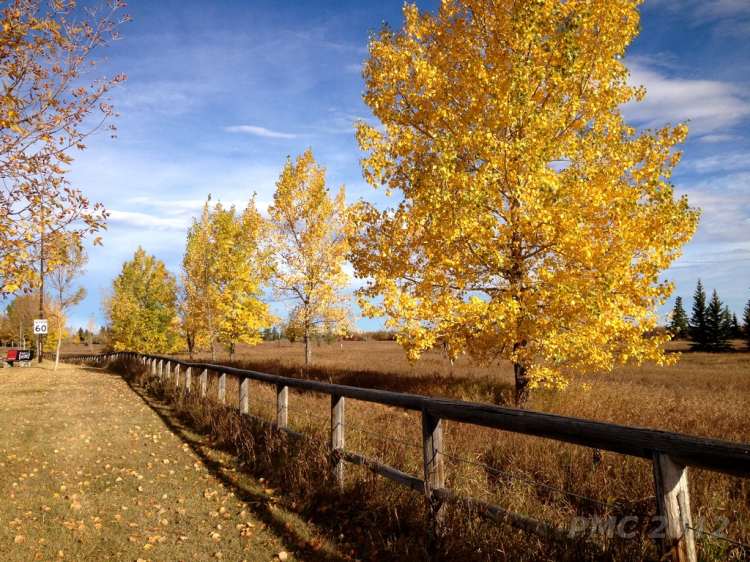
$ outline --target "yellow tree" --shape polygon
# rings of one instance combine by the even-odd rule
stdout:
[[[697,227],[698,213],[682,198],[676,200],[668,178],[680,155],[672,149],[686,137],[685,125],[638,133],[622,120],[620,105],[644,97],[643,89],[629,86],[622,56],[639,29],[638,0],[538,0],[533,2],[468,0],[444,0],[435,15],[406,4],[404,27],[396,32],[387,27],[371,39],[364,72],[367,88],[363,98],[384,127],[358,123],[359,146],[368,153],[362,162],[367,181],[403,196],[395,208],[381,211],[363,202],[358,209],[352,259],[357,275],[367,280],[361,293],[368,315],[384,315],[413,361],[439,338],[446,342],[451,356],[466,352],[478,363],[508,360],[514,365],[516,404],[525,404],[530,390],[539,385],[563,387],[575,373],[611,369],[616,363],[671,362],[660,347],[666,336],[646,336],[658,321],[657,310],[674,288],[659,277]]]
[[[9,330],[12,335],[12,340],[17,341],[20,348],[26,349],[27,341],[33,341],[34,337],[33,326],[33,320],[38,317],[39,309],[38,300],[38,296],[32,293],[26,293],[15,296],[6,308],[6,314]]]
[[[262,340],[260,330],[272,324],[274,320],[267,303],[262,301],[262,289],[269,277],[268,251],[261,246],[266,227],[253,198],[241,214],[237,214],[234,207],[226,209],[219,202],[211,208],[209,196],[200,219],[195,220],[188,233],[186,250],[183,260],[181,276],[182,285],[183,329],[193,345],[205,341],[209,344],[213,362],[216,358],[216,343],[222,343],[233,360],[237,343],[256,344]]]
[[[12,341],[18,341],[19,348],[26,349],[27,343],[35,339],[33,321],[40,316],[39,303],[39,295],[36,291],[15,296],[6,308],[7,322],[3,330]],[[52,351],[56,348],[58,340],[67,337],[68,333],[65,328],[66,320],[65,311],[60,308],[57,301],[46,296],[43,307],[45,316],[56,320],[49,323],[47,337],[44,342],[44,351]]]
[[[288,303],[291,311],[290,324],[300,325],[304,332],[306,366],[311,364],[311,338],[318,330],[344,332],[350,327],[349,297],[343,293],[349,283],[349,277],[343,268],[348,250],[347,234],[348,222],[348,210],[345,200],[345,190],[343,185],[335,197],[331,198],[325,185],[325,168],[317,166],[309,149],[293,163],[288,159],[278,181],[273,204],[269,207],[270,227],[269,240],[273,249],[274,289],[276,297]]]
[[[100,128],[113,111],[105,96],[110,88],[125,79],[121,74],[112,79],[96,78],[87,86],[84,79],[97,67],[96,51],[118,38],[118,26],[127,16],[116,19],[116,13],[125,4],[120,0],[111,0],[106,7],[77,9],[74,1],[10,0],[4,3],[0,15],[0,71],[3,87],[0,100],[0,292],[7,293],[38,284],[40,275],[56,262],[54,256],[46,260],[42,237],[67,227],[67,236],[79,243],[83,236],[95,233],[103,227],[107,215],[101,204],[93,204],[79,191],[70,187],[65,180],[66,168],[71,163],[70,148],[83,149],[86,137]],[[88,119],[98,111],[102,119]]]
[[[113,280],[111,292],[103,298],[102,309],[107,324],[108,348],[114,351],[136,351],[144,353],[171,353],[181,348],[177,330],[178,320],[175,300],[176,280],[161,261],[149,255],[139,246],[132,260],[124,263],[121,273]]]
[[[80,303],[85,297],[87,293],[85,287],[76,284],[85,273],[85,267],[88,262],[88,256],[83,248],[65,238],[61,237],[58,242],[59,247],[56,251],[60,256],[60,261],[48,275],[49,283],[53,293],[52,302],[55,312],[51,317],[55,318],[57,333],[55,352],[55,371],[58,367],[60,351],[65,323],[65,315],[73,307]],[[49,337],[47,341],[54,341]]]

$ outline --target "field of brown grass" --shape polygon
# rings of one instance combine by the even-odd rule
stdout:
[[[532,437],[449,423],[445,429],[447,487],[565,528],[577,517],[596,522],[597,518],[637,516],[642,533],[625,541],[609,536],[605,551],[597,552],[546,545],[519,532],[487,524],[456,508],[447,517],[455,532],[444,539],[439,548],[446,560],[467,556],[486,560],[605,559],[645,560],[658,558],[654,542],[646,537],[655,506],[651,465],[646,461]],[[564,392],[536,390],[529,407],[535,410],[750,443],[750,419],[747,415],[750,392],[750,353],[738,349],[735,353],[715,354],[685,352],[675,367],[621,367],[610,373],[581,376]],[[283,342],[241,349],[235,365],[275,374],[309,378],[341,384],[499,404],[512,404],[512,371],[509,365],[480,368],[461,357],[453,366],[443,360],[439,352],[428,352],[414,367],[408,365],[403,352],[394,342],[344,342],[313,348],[314,367],[305,371],[303,346]],[[351,400],[347,405],[346,448],[421,477],[421,426],[418,414]],[[373,531],[368,552],[378,560],[425,554],[406,534],[419,535],[419,514],[412,509],[421,502],[415,494],[367,476],[365,470],[347,467],[348,485],[357,490],[368,509],[380,513],[377,534]],[[690,474],[691,504],[696,525],[746,544],[750,542],[750,481],[691,469]],[[328,397],[293,391],[290,400],[290,426],[325,440],[327,436]],[[747,549],[704,535],[698,541],[701,560],[747,559]],[[274,389],[257,383],[251,393],[251,410],[268,419],[274,418]],[[227,403],[237,403],[236,389],[230,386]],[[670,351],[687,350],[685,343],[670,343]],[[228,364],[226,356],[216,362]],[[207,362],[207,355],[195,358]]]

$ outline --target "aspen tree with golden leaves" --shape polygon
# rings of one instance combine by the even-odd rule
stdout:
[[[125,80],[124,74],[112,78],[96,77],[85,83],[101,58],[97,60],[96,52],[117,40],[119,25],[129,17],[119,13],[125,5],[121,0],[102,2],[96,7],[77,7],[74,1],[9,0],[2,3],[0,14],[0,76],[4,88],[0,96],[0,292],[5,294],[36,287],[42,275],[58,262],[56,256],[47,256],[43,242],[47,235],[64,231],[73,243],[80,244],[83,237],[95,234],[105,227],[107,213],[101,204],[93,203],[82,193],[68,184],[65,175],[72,161],[71,149],[83,149],[86,138],[97,130],[114,128],[103,123],[115,113],[106,96],[110,89]],[[90,120],[97,113],[102,118]]]
[[[290,310],[290,325],[299,325],[304,333],[306,366],[312,363],[311,338],[318,332],[345,333],[351,326],[350,298],[344,294],[350,278],[343,269],[349,247],[347,240],[348,216],[344,185],[332,199],[325,184],[325,168],[317,166],[309,148],[303,155],[297,157],[294,163],[288,158],[278,182],[273,204],[269,207],[270,243],[273,251],[274,291],[277,298],[284,301]]]
[[[102,297],[102,311],[106,321],[107,342],[106,349],[110,351],[131,351],[156,354],[177,352],[181,347],[177,330],[179,322],[176,306],[176,281],[174,275],[169,272],[162,261],[146,253],[140,246],[135,252],[132,260],[124,263],[121,272],[112,282],[111,292]]]
[[[242,213],[238,214],[234,207],[226,208],[220,203],[210,206],[210,195],[200,218],[195,220],[189,231],[181,274],[181,288],[179,302],[182,318],[182,329],[185,334],[191,355],[195,345],[207,344],[211,350],[212,361],[216,361],[216,345],[222,343],[233,360],[237,343],[253,345],[262,341],[260,330],[273,324],[274,318],[267,303],[262,300],[263,294],[262,288],[266,285],[271,272],[267,250],[262,243],[268,226],[257,210],[254,197]]]
[[[413,362],[437,341],[445,341],[452,356],[465,353],[481,364],[508,360],[515,368],[515,404],[524,405],[535,386],[564,387],[577,372],[610,370],[616,364],[675,361],[661,349],[668,335],[650,335],[660,319],[657,311],[673,290],[672,283],[659,278],[697,228],[698,214],[683,197],[676,198],[669,177],[681,154],[673,149],[687,137],[685,124],[640,133],[625,123],[619,107],[646,95],[644,89],[628,85],[624,53],[639,31],[638,0],[539,0],[524,2],[505,0],[443,0],[436,14],[420,12],[414,4],[404,6],[405,23],[399,31],[386,26],[370,39],[364,99],[383,127],[358,122],[357,133],[366,181],[401,196],[394,208],[382,210],[361,202],[356,213],[351,260],[365,286],[360,292],[366,316],[385,316]]]

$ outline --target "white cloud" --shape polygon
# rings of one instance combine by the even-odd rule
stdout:
[[[690,161],[680,166],[702,174],[706,174],[734,172],[742,170],[750,171],[750,153],[744,152],[734,152],[732,153],[720,153]],[[732,178],[732,183],[743,186],[750,186],[750,174],[738,177]]]
[[[650,0],[649,5],[652,7],[657,6],[662,9],[673,12],[689,13],[696,26],[719,21],[726,22],[731,30],[738,31],[748,26],[747,18],[750,14],[750,3],[746,0]]]
[[[708,188],[690,190],[688,196],[690,205],[701,208],[701,216],[698,229],[693,239],[698,242],[742,243],[747,240],[747,235],[750,230],[750,194],[735,190],[731,186],[726,186],[723,179]]]
[[[714,143],[735,142],[743,140],[743,137],[738,135],[722,134],[710,134],[702,136],[698,139],[704,143]]]
[[[238,126],[234,126],[226,127],[225,131],[236,133],[246,133],[257,136],[269,138],[274,138],[293,139],[298,138],[298,135],[278,132],[262,127],[250,125],[240,125]]]
[[[625,116],[648,128],[659,128],[668,123],[673,126],[688,121],[693,136],[726,134],[727,130],[750,117],[750,91],[745,87],[730,83],[713,80],[700,80],[681,78],[670,78],[648,67],[635,57],[628,65],[631,72],[630,84],[643,85],[648,89],[644,100],[640,102],[630,102],[623,107]]]
[[[139,212],[135,212],[112,210],[108,220],[108,224],[141,229],[163,231],[186,231],[190,224],[188,218],[166,218]]]

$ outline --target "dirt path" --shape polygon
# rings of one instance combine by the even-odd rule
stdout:
[[[35,364],[31,368],[0,369],[0,560],[164,560],[299,560],[290,552],[307,538],[287,531],[294,526],[269,503],[273,492],[259,482],[243,483],[242,499],[234,493],[238,476],[229,459],[217,452],[208,454],[201,448],[201,437],[173,433],[157,407],[135,394],[120,377],[92,369],[62,365],[56,373],[49,364]]]

